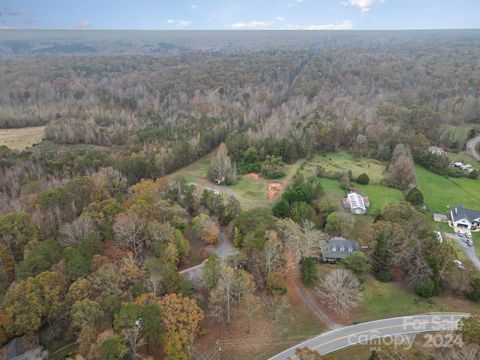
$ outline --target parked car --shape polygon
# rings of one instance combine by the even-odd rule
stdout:
[[[469,233],[465,233],[465,235],[467,238],[471,238],[472,237],[471,233],[467,232]]]
[[[467,245],[472,246],[473,246],[473,241],[472,240],[468,240],[466,241]]]

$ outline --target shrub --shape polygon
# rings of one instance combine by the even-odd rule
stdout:
[[[381,281],[382,282],[388,282],[392,280],[392,273],[391,275],[390,271],[382,271],[374,274],[377,280]]]
[[[268,178],[273,179],[283,177],[285,174],[285,164],[282,159],[281,157],[271,156],[267,156],[261,168],[261,174],[266,178]]]
[[[436,293],[436,288],[434,283],[430,280],[429,280],[422,283],[415,288],[415,290],[416,294],[424,298],[429,298],[435,295]]]
[[[368,185],[369,181],[369,178],[367,174],[366,173],[362,173],[357,179],[357,183],[364,185]]]
[[[314,258],[305,258],[307,259],[302,259],[300,263],[301,267],[301,278],[303,283],[307,285],[311,285],[315,283],[318,279],[318,275],[316,266],[316,262]]]
[[[418,188],[414,187],[415,188],[410,189],[407,194],[405,199],[413,205],[418,206],[423,205],[424,201],[424,198],[422,193]]]
[[[471,283],[471,285],[472,289],[470,293],[468,293],[468,298],[473,301],[480,303],[480,278],[475,278]]]

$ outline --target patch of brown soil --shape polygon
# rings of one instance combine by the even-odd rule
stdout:
[[[276,182],[272,182],[267,185],[267,195],[269,200],[274,200],[283,189],[283,185],[280,183]]]
[[[249,173],[245,175],[246,178],[250,180],[259,180],[260,178],[259,174],[257,173]]]

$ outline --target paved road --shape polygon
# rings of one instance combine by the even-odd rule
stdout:
[[[477,136],[469,141],[467,144],[467,149],[470,154],[477,160],[480,161],[480,155],[477,150],[478,146],[480,143],[480,136]]]
[[[385,319],[354,325],[333,330],[306,341],[270,358],[270,360],[287,360],[290,356],[293,360],[295,349],[306,347],[317,351],[322,355],[330,353],[349,346],[376,339],[401,335],[423,333],[427,332],[448,331],[456,330],[460,319],[469,315],[464,313],[438,313]]]
[[[446,233],[448,234],[444,234],[449,238],[456,240],[464,250],[467,255],[470,259],[475,267],[480,271],[480,261],[477,256],[475,250],[474,246],[471,246],[467,245],[464,239],[459,237],[458,235],[454,234]]]

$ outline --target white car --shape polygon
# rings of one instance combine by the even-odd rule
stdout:
[[[471,233],[467,232],[469,233],[465,233],[465,235],[467,238],[471,238],[472,237]]]
[[[466,241],[467,245],[472,246],[473,246],[473,241],[472,240],[468,240]]]

